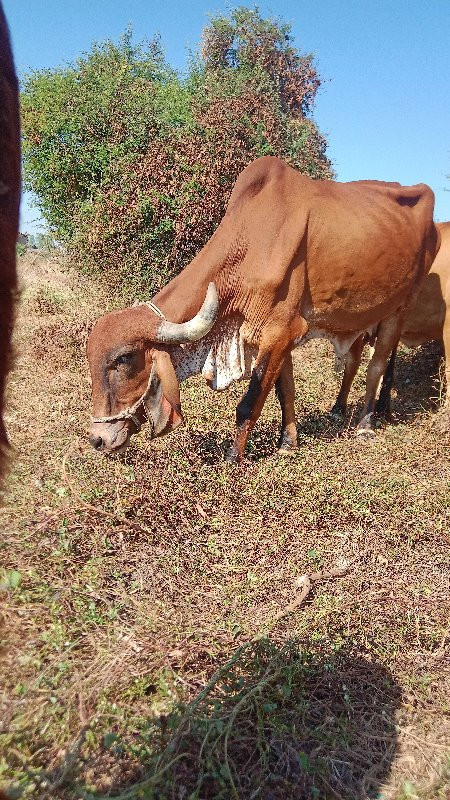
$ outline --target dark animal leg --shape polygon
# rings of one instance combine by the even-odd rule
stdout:
[[[350,389],[361,362],[361,357],[364,344],[364,335],[361,335],[353,344],[346,355],[344,372],[340,390],[336,400],[330,412],[331,416],[339,418],[344,417],[346,413],[348,397]]]
[[[289,353],[286,357],[279,376],[275,384],[275,391],[280,404],[282,415],[282,421],[281,432],[278,447],[280,453],[288,453],[297,448],[297,434],[294,403],[295,401],[295,385],[293,371],[292,355]]]
[[[357,434],[366,434],[373,433],[375,425],[375,405],[378,388],[381,380],[385,372],[391,353],[395,351],[398,345],[403,318],[401,314],[382,321],[378,327],[374,353],[369,363],[367,373],[365,403],[361,419],[357,428]]]
[[[393,384],[397,347],[396,345],[392,352],[385,372],[379,396],[375,406],[375,413],[377,417],[387,420],[391,420],[391,392]]]

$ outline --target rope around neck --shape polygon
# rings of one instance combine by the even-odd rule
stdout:
[[[138,305],[145,305],[149,308],[158,316],[162,319],[166,320],[166,318],[162,311],[151,301],[144,301],[146,302],[138,303]]]
[[[136,427],[136,433],[141,430],[142,424],[137,416],[137,412],[142,405],[147,421],[152,425],[152,432],[156,426],[150,411],[146,405],[146,401],[150,393],[150,389],[156,365],[152,364],[152,366],[146,389],[139,399],[131,406],[125,409],[117,414],[103,417],[91,417],[92,423],[107,423],[131,419]],[[165,314],[151,301],[147,301],[136,304],[139,306],[145,305],[158,316],[162,319],[166,320]]]

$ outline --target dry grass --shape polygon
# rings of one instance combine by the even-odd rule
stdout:
[[[151,444],[142,433],[124,458],[105,460],[89,449],[84,437],[89,413],[89,383],[83,349],[90,323],[108,305],[99,291],[53,263],[27,258],[22,268],[25,282],[17,332],[17,364],[11,383],[8,425],[15,452],[0,522],[5,532],[1,544],[2,689],[0,695],[0,784],[13,797],[81,798],[101,795],[166,800],[253,798],[284,800],[329,799],[433,800],[449,796],[449,490],[448,433],[443,432],[437,410],[439,353],[435,345],[400,355],[395,423],[367,442],[353,437],[353,417],[340,426],[326,418],[337,387],[327,343],[313,342],[296,358],[299,452],[290,458],[274,456],[280,414],[272,397],[251,441],[248,462],[239,470],[223,461],[241,387],[213,396],[199,379],[182,387],[189,428]],[[305,604],[281,617],[293,599],[299,575],[348,564],[345,576],[317,583]],[[362,375],[353,390],[355,416],[361,404]]]

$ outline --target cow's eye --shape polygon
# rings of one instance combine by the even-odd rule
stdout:
[[[129,364],[132,358],[133,354],[133,353],[129,352],[131,353],[126,353],[121,355],[117,357],[115,361],[116,365],[125,365]]]

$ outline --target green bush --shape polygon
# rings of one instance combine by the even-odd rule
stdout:
[[[67,247],[79,268],[100,274],[126,294],[151,295],[187,263],[212,234],[223,215],[233,183],[241,170],[256,156],[276,154],[313,178],[329,178],[333,172],[326,154],[326,142],[309,116],[320,81],[310,56],[303,56],[293,47],[290,26],[262,18],[259,11],[240,8],[226,17],[216,16],[204,30],[201,51],[190,63],[186,77],[180,78],[166,62],[158,40],[135,46],[128,31],[117,44],[110,42],[95,46],[72,66],[33,73],[25,80],[22,95],[25,185],[34,192],[53,235]]]

